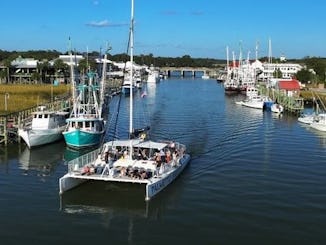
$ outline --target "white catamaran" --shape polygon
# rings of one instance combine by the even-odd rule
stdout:
[[[190,161],[190,155],[186,153],[186,146],[174,141],[157,142],[146,140],[144,131],[138,131],[133,129],[133,95],[131,86],[129,113],[129,138],[122,140],[114,140],[104,143],[101,147],[94,151],[68,162],[68,172],[59,181],[60,194],[90,180],[113,182],[135,183],[144,185],[145,193],[145,200],[149,200],[166,187],[182,172]],[[131,64],[133,63],[133,51],[134,5],[133,0],[131,2],[130,54]],[[131,69],[131,78],[133,78],[133,69]]]

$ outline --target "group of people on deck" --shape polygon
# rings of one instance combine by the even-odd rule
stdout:
[[[178,149],[173,142],[166,147],[160,150],[152,151],[152,149],[144,148],[134,148],[132,156],[132,159],[137,160],[151,160],[153,165],[156,166],[156,171],[153,170],[152,172],[144,169],[140,169],[129,167],[114,168],[119,170],[119,176],[127,176],[133,178],[141,179],[145,179],[149,178],[153,175],[158,174],[158,175],[173,167],[177,166],[179,157],[183,155],[182,149]],[[108,173],[111,168],[113,167],[113,163],[120,159],[122,160],[126,159],[130,159],[129,149],[126,147],[112,147],[106,146],[106,149],[103,150],[101,155],[102,163],[105,162],[105,166],[100,166],[102,170],[100,174]],[[95,173],[99,173],[99,171],[94,171]]]

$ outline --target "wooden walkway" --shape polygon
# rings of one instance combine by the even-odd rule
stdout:
[[[12,113],[5,115],[0,115],[0,144],[8,145],[9,143],[20,142],[20,137],[18,137],[18,128],[22,128],[25,125],[32,121],[31,113],[37,110],[39,106],[37,106],[21,111]],[[47,109],[56,111],[57,110],[66,110],[70,111],[72,107],[72,103],[71,102],[70,97],[64,97],[55,101],[43,104]],[[106,95],[107,93],[106,99],[108,99],[105,103],[109,104],[109,99],[111,97],[120,93],[120,89],[122,81],[118,79],[113,79],[108,82],[106,90]]]

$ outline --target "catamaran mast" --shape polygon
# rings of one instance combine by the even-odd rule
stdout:
[[[130,107],[129,130],[129,135],[131,136],[133,132],[133,78],[134,80],[133,73],[133,53],[134,39],[133,35],[134,29],[134,0],[131,0],[131,15],[130,34],[130,61],[131,65],[130,74]]]

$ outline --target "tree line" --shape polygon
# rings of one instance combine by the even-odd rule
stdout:
[[[59,71],[65,75],[69,72],[69,67],[57,57],[63,54],[68,54],[68,52],[64,53],[54,50],[40,50],[18,51],[6,51],[0,49],[0,66],[6,67],[10,68],[12,61],[19,57],[26,58],[33,58],[39,61],[36,74],[33,74],[34,78],[42,80],[46,76],[50,74],[56,75]],[[223,59],[203,58],[194,58],[188,55],[185,55],[181,57],[156,57],[152,54],[143,54],[139,55],[135,55],[134,60],[137,64],[158,67],[203,67],[220,69],[220,68],[225,66],[227,60]],[[290,63],[297,63],[303,65],[304,69],[300,70],[296,75],[297,79],[304,83],[309,81],[315,83],[326,82],[326,58],[316,57],[305,57],[302,59],[293,59],[286,61]],[[92,69],[97,69],[97,65],[95,59],[104,55],[96,51],[90,52],[74,52],[85,57],[89,58],[81,60],[78,66],[79,72],[83,72],[90,67]],[[108,59],[117,62],[125,62],[130,60],[130,56],[126,53],[120,54],[108,54]],[[6,71],[1,70],[0,75],[0,79],[6,78],[8,75]],[[263,62],[268,60],[266,56],[259,59]],[[50,60],[55,60],[52,68],[49,64]],[[273,58],[274,62],[282,63],[279,59]]]

